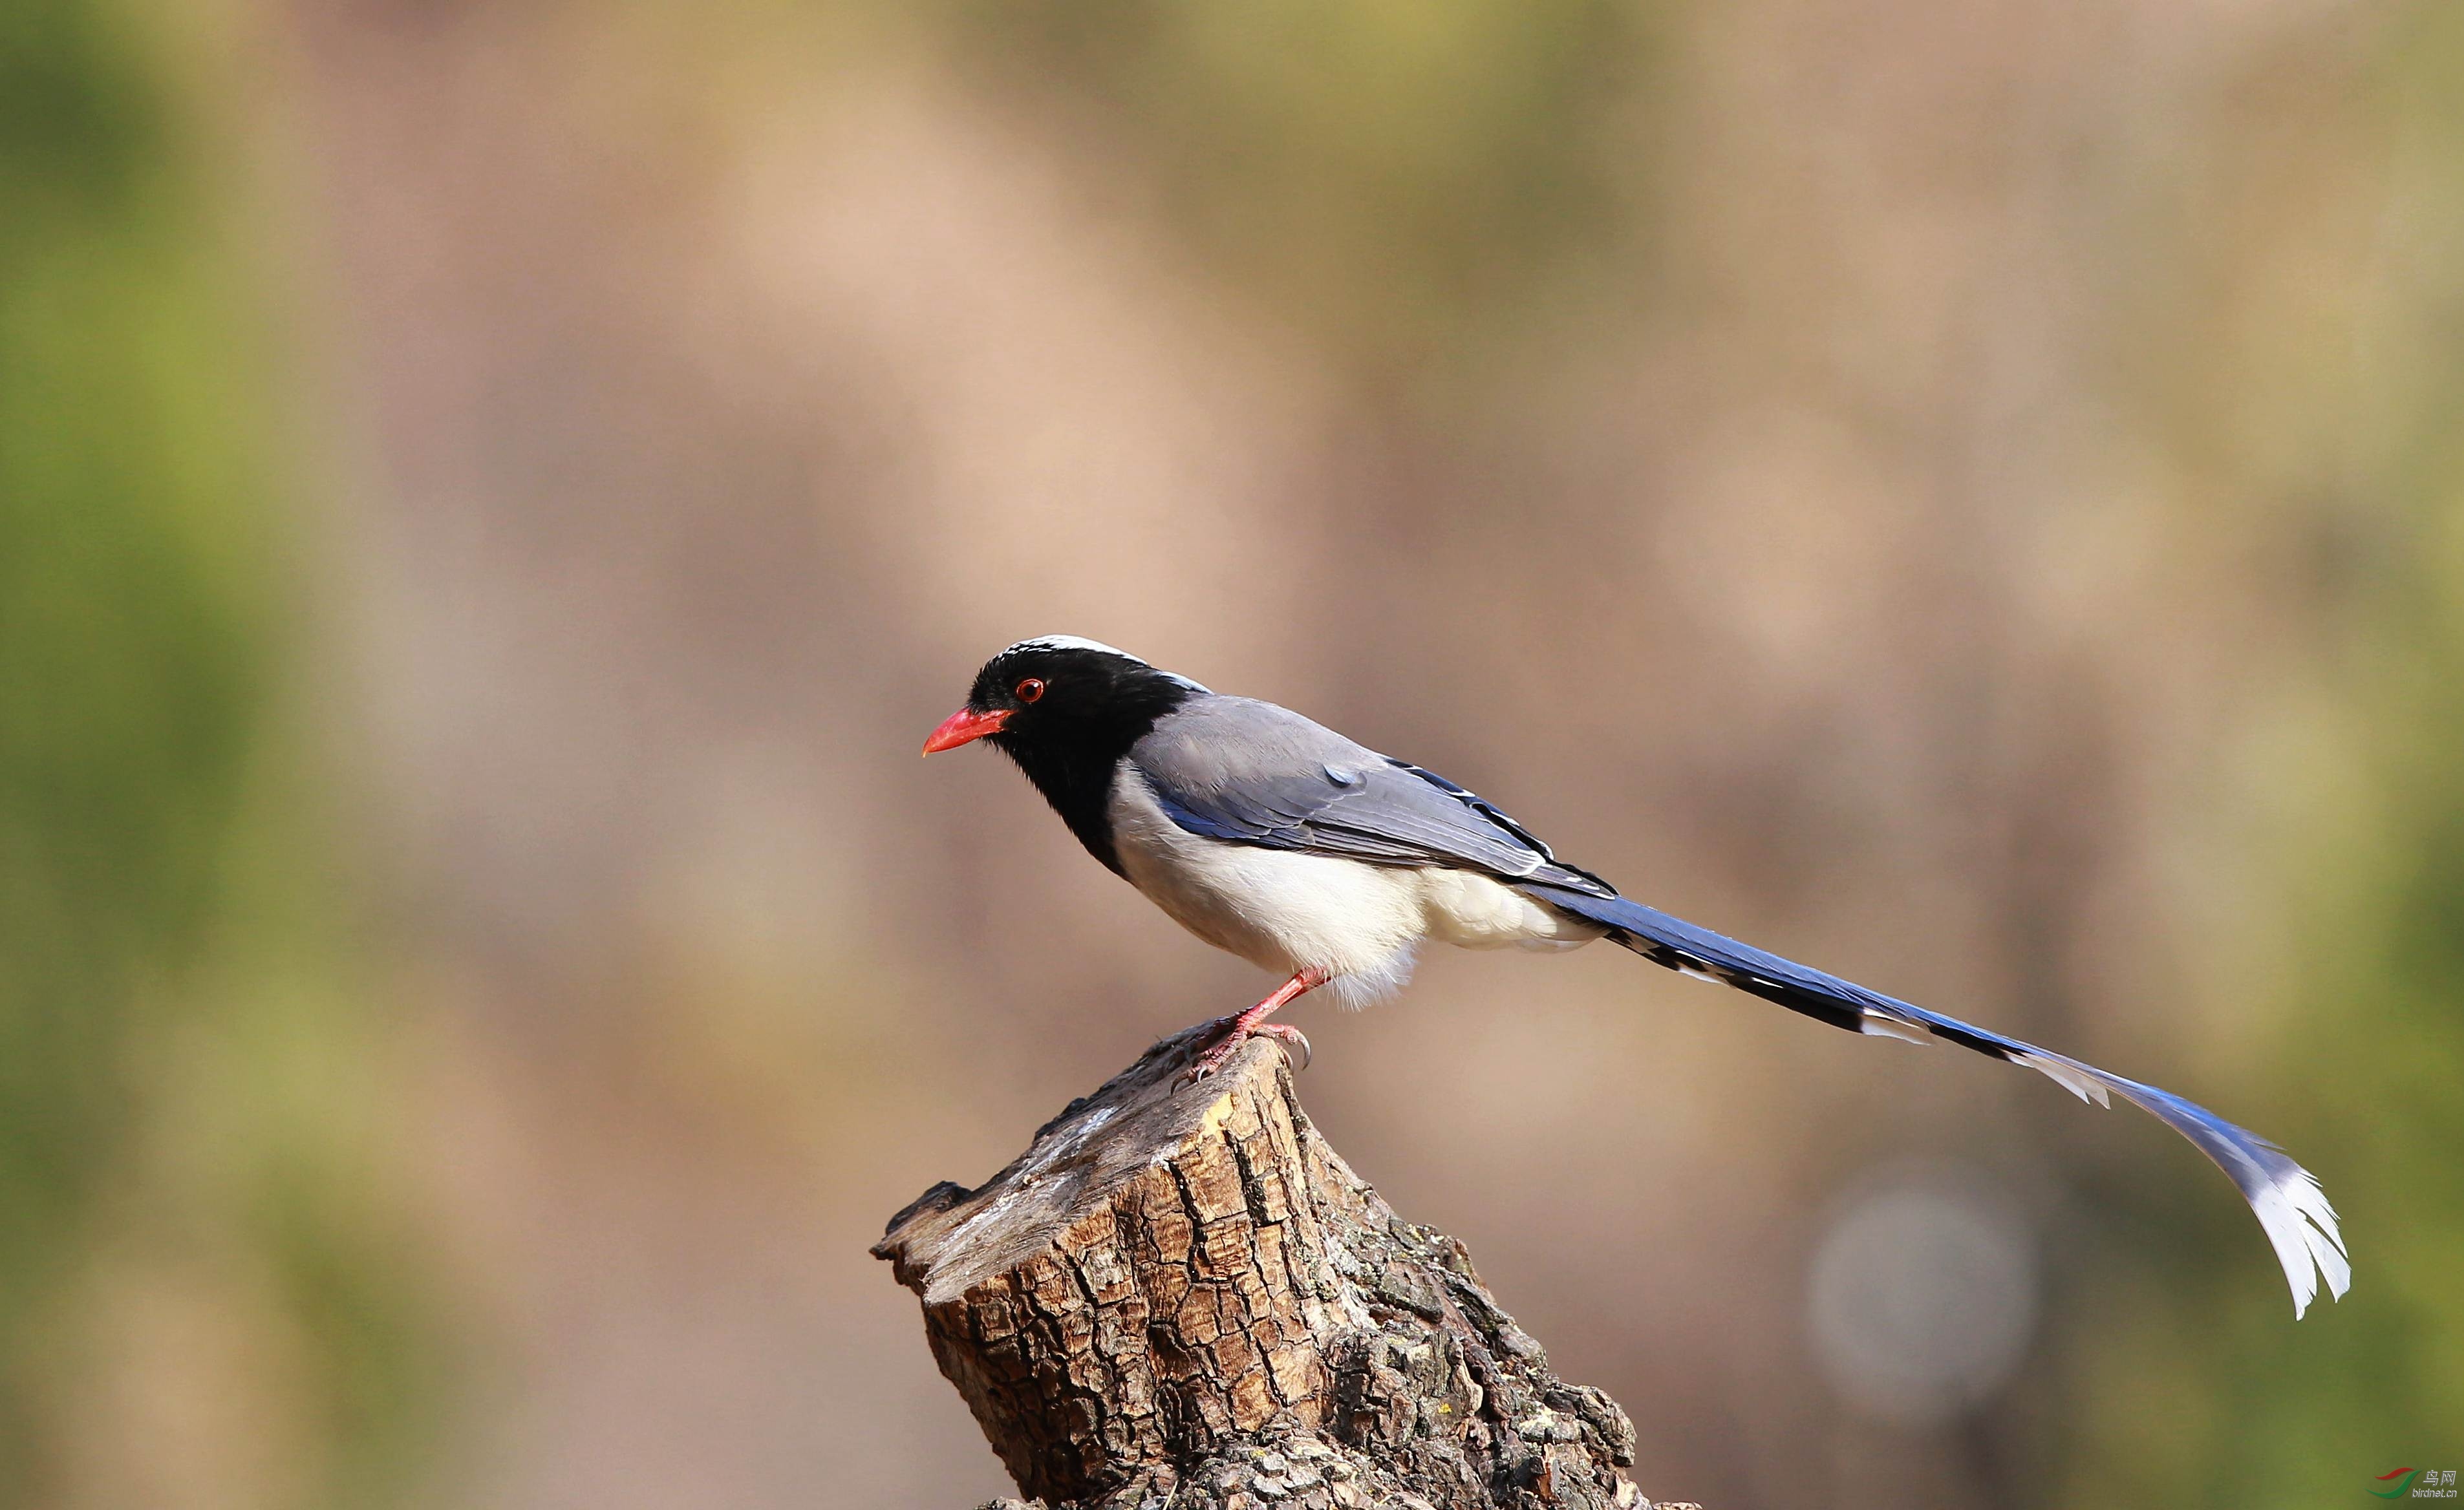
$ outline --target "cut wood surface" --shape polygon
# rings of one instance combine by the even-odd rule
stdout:
[[[1170,1038],[1038,1130],[1026,1151],[976,1191],[942,1182],[896,1215],[874,1251],[922,1301],[929,1346],[1024,1495],[1050,1510],[1235,1510],[1239,1507],[1396,1506],[1420,1510],[1634,1510],[1650,1504],[1624,1476],[1637,1437],[1623,1411],[1602,1391],[1558,1381],[1539,1346],[1493,1301],[1459,1241],[1401,1218],[1326,1145],[1298,1104],[1283,1053],[1266,1039],[1249,1042],[1213,1079],[1182,1084],[1200,1029]]]

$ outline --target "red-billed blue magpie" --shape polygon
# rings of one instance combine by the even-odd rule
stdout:
[[[2335,1214],[2315,1178],[2270,1143],[2178,1096],[1817,972],[1626,899],[1599,877],[1567,864],[1505,812],[1430,771],[1374,751],[1272,703],[1221,694],[1105,645],[1066,635],[1012,644],[980,667],[964,705],[925,740],[926,755],[984,739],[1016,762],[1090,854],[1201,939],[1287,977],[1268,997],[1218,1024],[1221,1033],[1192,1071],[1208,1075],[1246,1038],[1265,1034],[1308,1050],[1296,1029],[1265,1019],[1282,1005],[1321,987],[1354,1006],[1393,993],[1407,979],[1419,946],[1573,948],[1603,936],[1669,969],[1745,991],[1836,1027],[1921,1043],[1937,1039],[2041,1072],[2074,1094],[2105,1105],[2116,1092],[2182,1133],[2227,1172],[2253,1207],[2287,1275],[2299,1317],[2315,1297],[2320,1275],[2337,1298],[2347,1292],[2350,1271]]]

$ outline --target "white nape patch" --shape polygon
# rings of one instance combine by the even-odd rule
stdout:
[[[1919,1045],[1929,1045],[1936,1040],[1919,1026],[1894,1016],[1868,1011],[1860,1014],[1859,1030],[1863,1035],[1883,1037]]]
[[[2012,1062],[2038,1071],[2084,1102],[2110,1107],[2109,1090],[2104,1083],[2067,1061],[2049,1054],[2030,1053],[2015,1053],[2009,1056]]]
[[[2298,1321],[2317,1295],[2319,1276],[2323,1275],[2332,1298],[2341,1299],[2350,1287],[2350,1268],[2336,1215],[2314,1176],[2299,1166],[2293,1166],[2252,1198],[2252,1205],[2282,1266],[2293,1294]]]
[[[1004,655],[1021,650],[1077,650],[1112,655],[1156,670],[1163,676],[1202,693],[1210,689],[1189,678],[1153,667],[1142,659],[1110,645],[1072,635],[1045,635],[1028,638],[1013,644],[1001,653]]]
[[[1118,860],[1127,878],[1172,918],[1205,941],[1284,976],[1307,968],[1327,977],[1327,990],[1346,1006],[1361,1006],[1394,993],[1408,979],[1418,947],[1430,940],[1469,948],[1576,946],[1601,936],[1604,930],[1540,904],[1487,876],[1461,870],[1374,865],[1353,860],[1234,843],[1190,833],[1170,820],[1145,776],[1125,759],[1117,769],[1109,811]]]
[[[1034,649],[1057,650],[1073,649],[1109,654],[1146,664],[1140,658],[1109,645],[1073,635],[1045,635],[1027,638],[1014,644],[1001,653],[1005,654],[1020,650]]]

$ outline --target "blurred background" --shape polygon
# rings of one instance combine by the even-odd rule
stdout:
[[[1604,951],[1429,958],[1406,997],[1357,1018],[1305,1004],[1311,1112],[1401,1212],[1456,1234],[1566,1377],[1606,1387],[1637,1419],[1644,1491],[1716,1507],[2354,1504],[2392,1466],[2464,1467],[2464,10],[2453,5],[1879,0],[1149,6],[14,1],[0,15],[0,1504],[52,1507],[970,1505],[1008,1487],[869,1241],[929,1182],[988,1176],[1042,1120],[1169,1029],[1251,1001],[1266,981],[1190,939],[1093,864],[996,755],[914,756],[990,651],[1064,630],[1303,710],[1478,789],[1642,899],[1853,977],[2174,1088],[2285,1142],[2344,1214],[2358,1287],[2297,1326],[2262,1234],[2221,1176],[2160,1126],[1973,1058],[1855,1040]]]

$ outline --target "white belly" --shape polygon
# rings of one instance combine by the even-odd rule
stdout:
[[[1115,780],[1110,810],[1117,854],[1128,879],[1169,915],[1204,940],[1283,975],[1307,968],[1323,974],[1345,1004],[1356,1006],[1389,994],[1407,980],[1418,946],[1427,938],[1463,947],[1572,947],[1600,936],[1600,930],[1551,910],[1487,877],[1467,871],[1386,866],[1209,839],[1184,831],[1166,815],[1143,777],[1125,762]]]

